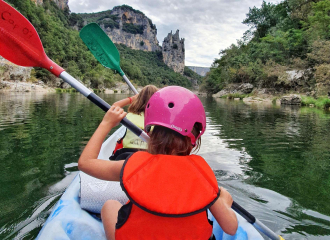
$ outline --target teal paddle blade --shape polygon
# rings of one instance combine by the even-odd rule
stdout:
[[[111,69],[118,71],[120,75],[124,76],[124,73],[120,67],[120,55],[115,45],[102,29],[101,29],[97,23],[91,23],[82,28],[79,34],[81,38],[86,45],[97,60],[104,66]]]

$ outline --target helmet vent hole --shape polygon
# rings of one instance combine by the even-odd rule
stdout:
[[[173,104],[172,102],[168,104],[169,109],[170,108],[173,108],[174,106],[174,102]]]
[[[147,108],[149,108],[150,104],[151,103],[148,103]]]

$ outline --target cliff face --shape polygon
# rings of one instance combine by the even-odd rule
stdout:
[[[96,22],[104,30],[114,43],[123,44],[135,50],[154,51],[162,51],[164,63],[175,71],[183,74],[185,63],[185,56],[184,39],[179,39],[179,30],[177,30],[175,34],[169,33],[163,42],[162,47],[160,47],[157,38],[157,31],[156,27],[149,18],[148,18],[141,12],[132,8],[132,7],[126,5],[122,5],[107,11],[96,13],[76,14],[76,19],[73,28],[78,29],[92,22]]]
[[[10,62],[0,56],[0,81],[7,81],[11,80],[25,81],[30,78],[30,76],[32,68],[30,67],[21,67]]]
[[[131,48],[136,50],[153,51],[160,51],[161,48],[157,39],[157,30],[155,26],[150,19],[145,16],[142,12],[135,10],[128,6],[123,5],[123,6],[116,7],[112,10],[107,11],[98,13],[88,14],[79,14],[83,19],[85,25],[91,22],[95,22],[99,24],[103,30],[104,30],[114,43],[123,44]]]
[[[179,36],[179,31],[178,29],[174,35],[173,36],[172,32],[168,34],[168,35],[164,40],[162,45],[162,49],[163,59],[164,63],[171,68],[176,72],[183,74],[185,65],[185,57],[184,38],[180,39]]]
[[[60,9],[64,10],[65,8],[69,8],[68,5],[68,1],[70,0],[51,0],[55,2]],[[43,0],[30,0],[32,1],[39,5],[43,4]]]
[[[187,67],[201,76],[206,76],[206,75],[210,70],[210,68],[204,67],[188,66]]]

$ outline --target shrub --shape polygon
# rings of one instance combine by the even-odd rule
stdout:
[[[123,26],[122,30],[129,33],[136,34],[143,34],[144,26],[142,25],[135,25],[131,23],[124,23]]]

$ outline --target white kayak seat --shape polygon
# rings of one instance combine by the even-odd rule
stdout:
[[[125,204],[128,200],[127,196],[122,190],[119,182],[110,181],[106,181],[95,178],[85,173],[80,172],[80,204],[81,208],[94,213],[100,213],[103,205],[108,200],[118,200],[121,204]],[[108,161],[115,147],[117,140],[121,138],[126,132],[126,128],[122,126],[109,137],[102,145],[98,158],[103,160]]]
[[[123,206],[128,200],[127,196],[122,190],[119,182],[108,181],[100,180],[82,172],[80,172],[80,204],[81,208],[94,213],[100,213],[103,205],[108,200],[116,200],[120,202]]]

